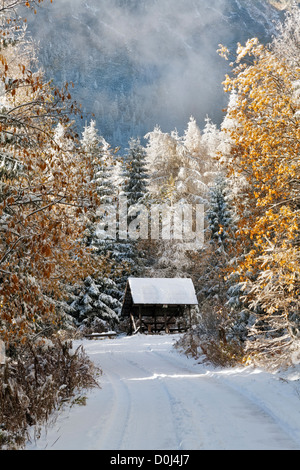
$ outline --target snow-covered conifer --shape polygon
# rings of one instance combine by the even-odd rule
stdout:
[[[149,176],[146,164],[146,153],[144,148],[141,144],[139,139],[131,139],[129,142],[129,148],[124,158],[123,181],[122,196],[126,197],[129,206],[146,202],[147,189]]]
[[[194,117],[192,116],[191,116],[186,130],[184,132],[184,136],[182,139],[183,144],[191,156],[192,155],[193,155],[199,158],[200,155],[202,150],[202,138],[201,131]]]
[[[81,144],[83,152],[83,158],[88,158],[91,164],[90,181],[95,189],[98,203],[98,210],[91,218],[87,220],[87,228],[85,234],[85,242],[92,251],[94,257],[99,259],[99,265],[101,265],[103,259],[107,259],[107,263],[112,265],[116,240],[112,233],[106,228],[115,216],[115,212],[113,204],[115,199],[115,193],[112,180],[113,157],[109,145],[103,137],[99,136],[95,121],[91,121],[89,125],[85,127],[82,135]],[[108,328],[112,327],[116,324],[121,305],[120,301],[122,294],[118,288],[116,283],[112,276],[106,272],[101,273],[100,270],[85,280],[81,288],[75,287],[72,296],[72,302],[71,307],[74,315],[78,322],[90,323],[94,318],[98,318],[106,322]]]
[[[182,153],[183,147],[176,131],[169,133],[163,133],[158,125],[156,126],[153,131],[146,134],[145,139],[149,140],[146,146],[147,158],[147,162],[151,178],[149,187],[152,198],[157,200],[159,202],[161,195],[168,185],[170,180],[176,180],[180,169],[182,166]]]
[[[83,286],[77,286],[74,290],[70,306],[70,310],[75,318],[79,327],[90,327],[94,324],[98,324],[97,319],[102,321],[103,330],[109,330],[118,324],[121,305],[120,298],[120,293],[116,287],[115,282],[107,277],[93,278],[90,276],[85,279]]]
[[[143,240],[148,240],[148,220],[149,200],[148,185],[149,177],[146,159],[146,152],[139,139],[130,138],[129,146],[123,160],[122,183],[120,195],[126,205],[126,209],[125,213],[119,213],[119,219],[117,222],[117,249],[115,253],[118,263],[125,263],[128,269],[123,273],[123,277],[120,279],[122,288],[124,288],[128,275],[141,275],[143,268]],[[142,225],[144,222],[146,229],[146,233],[142,232]],[[123,230],[124,224],[127,229],[125,234]]]
[[[207,214],[207,218],[208,218],[211,241],[216,247],[216,251],[226,253],[233,240],[234,226],[233,212],[228,189],[228,182],[224,175],[220,173],[211,187],[209,192],[210,196],[210,205]]]
[[[90,125],[86,126],[82,134],[81,145],[84,152],[90,158],[92,166],[93,176],[93,181],[96,185],[96,189],[100,204],[107,204],[112,203],[113,199],[114,190],[112,186],[112,172],[113,162],[112,153],[109,145],[103,137],[98,135],[95,121],[91,121]]]

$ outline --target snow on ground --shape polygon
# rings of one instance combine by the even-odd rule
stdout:
[[[113,339],[83,340],[84,348],[94,362],[101,367],[103,373],[99,379],[101,388],[88,391],[85,406],[75,405],[59,413],[54,423],[42,431],[40,439],[27,445],[27,449],[68,450],[255,450],[287,450],[300,449],[300,375],[296,369],[284,374],[271,374],[251,367],[241,368],[217,369],[181,355],[173,346],[179,335],[137,335],[130,337],[126,336]]]

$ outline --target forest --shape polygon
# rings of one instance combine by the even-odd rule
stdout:
[[[42,1],[2,0],[0,8],[0,134],[0,337],[5,356],[0,368],[0,446],[15,448],[23,444],[28,427],[47,420],[55,407],[64,400],[73,400],[78,387],[95,387],[98,373],[82,348],[72,351],[72,340],[88,333],[114,330],[118,333],[127,333],[127,324],[119,317],[127,277],[188,277],[193,279],[199,304],[193,313],[193,328],[182,337],[187,351],[195,355],[204,353],[213,364],[227,366],[254,364],[273,370],[293,364],[299,350],[299,232],[300,42],[300,14],[298,5],[288,10],[271,43],[263,44],[256,38],[249,38],[245,45],[238,43],[235,55],[220,43],[218,53],[231,65],[231,73],[225,76],[223,84],[229,102],[223,121],[219,127],[208,116],[202,130],[192,115],[182,136],[177,131],[163,132],[159,124],[141,138],[133,135],[126,149],[113,148],[98,131],[94,118],[85,123],[83,132],[78,132],[76,121],[81,115],[81,106],[72,100],[73,83],[66,82],[61,89],[48,81],[39,65],[38,49],[26,30],[26,21],[19,14],[19,7],[36,10]],[[150,208],[158,204],[172,207],[179,204],[195,208],[197,204],[204,206],[204,243],[191,247],[183,237],[153,238],[140,230],[138,215],[142,207]],[[126,215],[129,236],[123,237],[119,219],[115,235],[106,230],[103,208],[117,204],[121,197],[126,198],[129,209]]]

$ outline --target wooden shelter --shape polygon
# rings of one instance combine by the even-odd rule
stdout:
[[[186,331],[191,325],[191,307],[198,304],[193,283],[191,279],[187,278],[129,278],[126,287],[124,299],[121,312],[121,316],[130,318],[130,334],[134,333],[138,331],[153,333],[164,331],[168,333],[174,331]]]

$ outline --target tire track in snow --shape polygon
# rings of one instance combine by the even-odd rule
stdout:
[[[148,373],[148,379],[159,381],[168,398],[176,432],[177,449],[199,449],[204,448],[213,449],[217,448],[222,449],[232,448],[232,443],[235,442],[237,447],[243,449],[259,448],[263,449],[274,448],[294,449],[299,447],[291,437],[278,423],[274,418],[258,401],[252,399],[244,393],[225,383],[220,384],[218,378],[207,375],[193,373],[193,366],[187,367],[178,356],[151,349],[147,354],[147,368],[141,366],[135,361],[129,361],[145,373]],[[266,435],[265,439],[256,438],[262,434]],[[179,388],[178,380],[182,382]],[[234,422],[234,428],[230,423]]]
[[[144,382],[152,373],[152,368],[145,367],[140,363],[148,363],[145,357],[148,353],[142,354],[143,360],[139,362],[130,358],[126,355],[113,352],[109,354],[104,371],[104,382],[103,387],[110,387],[112,391],[111,401],[112,405],[109,416],[99,426],[102,430],[97,432],[97,441],[94,447],[105,450],[117,449],[122,450],[145,449],[145,422],[146,426],[147,441],[151,449],[177,448],[177,439],[175,423],[172,410],[170,404],[169,395],[165,393],[165,388],[160,381]],[[165,438],[162,439],[158,430],[165,430]],[[91,435],[96,432],[93,428]]]
[[[106,420],[106,422],[101,424],[102,432],[97,437],[97,449],[102,450],[108,450],[121,449],[124,436],[132,408],[131,397],[127,386],[120,374],[121,373],[114,372],[118,367],[112,368],[105,370],[105,378],[111,387],[112,389],[112,408],[109,415]],[[119,359],[115,359],[111,362],[117,362]]]
[[[173,417],[174,417],[177,441],[176,450],[199,450],[203,448],[203,430],[201,427],[201,422],[197,423],[194,418],[192,410],[188,409],[185,401],[183,401],[179,398],[177,393],[172,393],[167,383],[169,379],[165,378],[158,379],[161,381],[166,394],[169,400]]]
[[[140,379],[149,387],[150,382],[154,383],[161,389],[159,397],[162,401],[162,394],[166,397],[168,406],[165,411],[164,416],[168,413],[168,420],[172,422],[172,429],[168,429],[167,423],[160,428],[162,432],[169,431],[169,441],[173,443],[172,449],[184,450],[191,449],[201,449],[203,446],[203,430],[201,426],[201,422],[197,422],[194,418],[192,409],[190,409],[188,399],[189,393],[184,393],[185,400],[180,399],[175,391],[171,392],[169,383],[182,376],[186,378],[190,377],[195,377],[189,368],[181,366],[176,360],[170,361],[166,355],[159,353],[151,349],[146,352],[147,360],[142,362],[149,367],[143,366],[135,360],[126,358],[129,363],[141,371],[146,376]],[[170,362],[172,363],[172,371],[170,371]],[[139,379],[128,379],[134,381]]]
[[[132,405],[132,411],[123,434],[122,444],[120,449],[124,450],[137,449],[145,449],[145,422],[147,439],[146,449],[154,450],[177,448],[178,438],[177,428],[170,397],[163,382],[152,377],[153,373],[152,367],[146,367],[142,364],[149,364],[149,353],[145,352],[142,363],[124,356],[123,361],[124,370],[130,370],[130,376],[124,377],[123,380],[127,385]]]
[[[206,419],[203,407],[203,403],[196,399],[191,399],[191,390],[201,383],[202,380],[207,378],[201,373],[196,373],[193,361],[188,367],[186,363],[186,358],[174,353],[174,356],[169,350],[165,353],[160,350],[149,348],[154,368],[159,364],[159,369],[167,371],[167,374],[158,374],[157,378],[161,381],[170,402],[176,426],[177,441],[178,443],[176,449],[181,450],[200,450],[207,447],[207,443],[205,438],[206,430],[206,425],[209,421]],[[213,435],[217,436],[213,423],[209,422]],[[201,389],[198,393],[201,395]],[[180,386],[177,385],[180,381]]]
[[[188,379],[180,388],[171,382],[178,399],[182,399],[182,403],[186,405],[186,396],[190,396],[191,403],[190,407],[193,411],[192,417],[202,424],[202,434],[208,438],[204,439],[206,449],[232,449],[234,444],[236,448],[247,449],[299,449],[300,447],[289,427],[284,425],[270,409],[257,397],[246,390],[235,386],[229,381],[220,380],[219,376],[212,376],[208,374],[195,379],[192,384]]]
[[[59,420],[60,429],[49,430],[49,435],[36,446],[45,448],[48,443],[54,449],[145,450],[181,450],[204,449],[212,450],[247,449],[274,449],[300,449],[299,445],[292,439],[290,429],[284,429],[279,420],[274,405],[281,402],[275,397],[270,411],[266,406],[272,389],[262,389],[256,378],[257,389],[252,386],[251,377],[243,377],[239,374],[222,376],[221,371],[210,371],[181,355],[172,349],[173,340],[169,337],[148,337],[144,336],[86,343],[86,349],[92,360],[99,364],[103,372],[100,384],[102,388],[91,393],[85,407],[74,408]],[[289,414],[288,423],[298,424],[297,417],[293,420]],[[296,409],[298,403],[295,399],[294,405]],[[281,392],[283,399],[286,391]],[[281,416],[285,409],[282,405]],[[276,413],[271,416],[272,409]],[[253,395],[253,390],[258,392]]]
[[[300,435],[299,428],[292,425],[286,420],[284,416],[280,416],[279,410],[274,411],[274,404],[272,405],[272,400],[275,396],[276,392],[272,393],[272,397],[268,397],[263,399],[258,395],[243,385],[239,385],[227,378],[221,373],[215,379],[223,385],[221,386],[232,390],[252,403],[252,404],[260,409],[262,414],[267,415],[269,419],[273,421],[281,430],[282,433],[286,435],[286,440],[290,440],[292,446],[299,450],[300,450]],[[283,401],[286,399],[283,395],[279,397]],[[267,401],[271,401],[269,405]],[[298,409],[294,411],[297,413]]]
[[[244,387],[238,386],[221,374],[215,373],[213,377],[211,372],[209,375],[202,377],[202,381],[205,380],[214,383],[216,387],[221,387],[236,396],[237,401],[241,400],[245,402],[245,409],[249,409],[258,416],[264,417],[264,421],[270,423],[270,430],[272,425],[278,429],[278,435],[282,434],[282,442],[284,447],[295,449],[299,449],[300,447],[299,443],[297,443],[297,434],[294,429],[289,426],[283,419],[279,419],[277,415],[267,406],[265,401],[261,400],[259,397],[252,393]],[[180,363],[178,355],[174,355],[170,354],[166,355],[154,350],[153,353],[161,359],[167,360],[171,365],[175,366]],[[192,373],[193,366],[189,367],[183,366],[182,370],[188,373]],[[196,402],[200,405],[199,401],[196,397]],[[212,433],[216,436],[216,432]],[[275,435],[274,429],[272,432]],[[199,390],[201,396],[201,389],[200,391]]]

